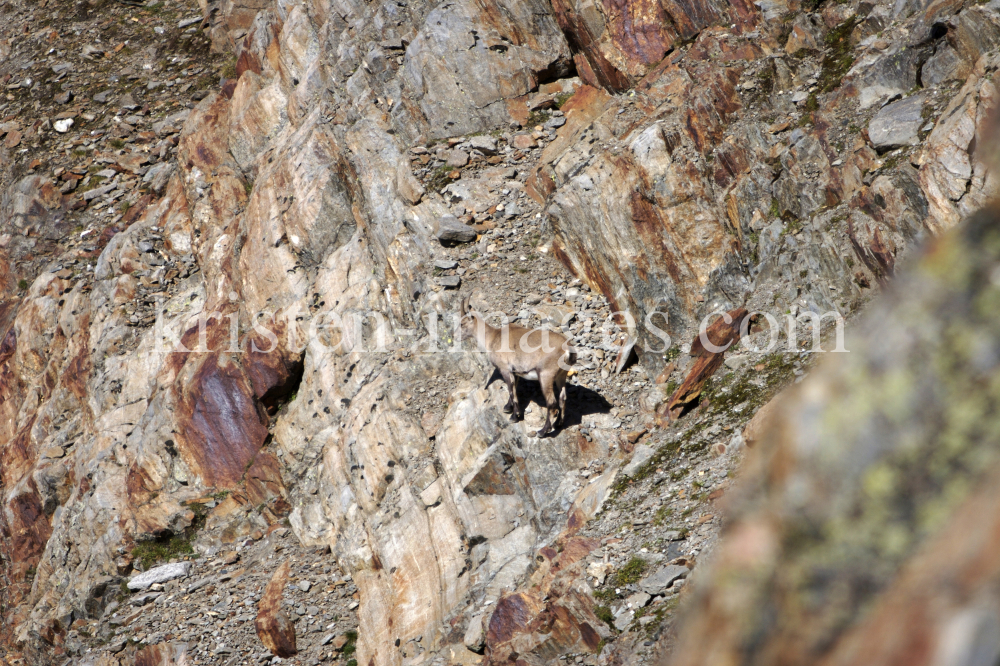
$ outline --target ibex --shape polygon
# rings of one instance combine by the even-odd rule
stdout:
[[[546,401],[547,412],[545,424],[534,436],[545,437],[553,428],[553,424],[561,426],[565,416],[566,392],[565,386],[570,368],[576,361],[576,352],[565,337],[557,333],[542,329],[530,329],[515,325],[509,325],[499,328],[489,325],[480,313],[473,310],[467,297],[462,302],[461,330],[463,338],[474,338],[482,351],[486,352],[491,362],[499,371],[507,386],[510,396],[503,412],[511,414],[511,421],[517,422],[524,416],[517,397],[517,379],[521,378],[539,381]]]

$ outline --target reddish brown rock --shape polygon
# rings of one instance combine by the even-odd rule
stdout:
[[[573,579],[582,574],[586,556],[600,544],[596,540],[576,537],[565,540],[559,553],[553,548],[542,548],[537,559],[539,564],[528,585],[518,592],[502,596],[490,618],[486,634],[486,665],[498,665],[515,661],[530,666],[548,665],[550,655],[568,652],[596,652],[610,632],[605,624],[594,615],[593,598],[572,584]]]
[[[187,644],[170,642],[147,646],[136,652],[133,666],[183,666],[189,662]]]
[[[759,19],[758,9],[748,2],[721,3],[714,0],[641,0],[637,2],[610,0],[598,3],[585,3],[578,0],[555,0],[552,7],[561,27],[576,50],[575,61],[579,76],[586,84],[615,92],[626,90],[656,67],[680,40],[691,39],[707,26],[719,23],[735,23],[739,29],[751,29]]]
[[[258,636],[266,648],[279,657],[286,658],[296,654],[296,644],[295,627],[281,606],[284,588],[288,584],[289,574],[289,564],[286,560],[277,568],[268,584],[258,605],[258,612],[255,622],[255,628]]]
[[[725,351],[740,339],[743,332],[749,330],[749,314],[745,308],[739,308],[719,317],[706,328],[704,337],[700,334],[691,344],[691,355],[696,359],[684,380],[669,399],[660,409],[659,414],[669,420],[678,417],[698,400],[705,384],[724,362]]]

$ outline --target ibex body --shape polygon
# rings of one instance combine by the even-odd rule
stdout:
[[[472,309],[467,297],[462,303],[462,319],[461,328],[463,337],[472,337],[499,371],[507,386],[510,396],[503,412],[511,414],[511,420],[516,422],[524,416],[517,395],[517,382],[519,378],[539,381],[546,401],[547,412],[545,424],[534,436],[543,437],[553,430],[553,425],[559,425],[565,420],[566,384],[570,368],[576,361],[576,353],[563,335],[543,329],[530,329],[515,325],[510,325],[500,328],[489,325],[481,314]]]

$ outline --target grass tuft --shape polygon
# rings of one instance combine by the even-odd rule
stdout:
[[[641,579],[649,564],[644,560],[638,557],[633,557],[630,561],[615,573],[614,580],[616,586],[619,587],[637,582]]]

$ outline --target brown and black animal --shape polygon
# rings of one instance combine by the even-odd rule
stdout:
[[[540,328],[530,329],[515,325],[495,327],[487,323],[484,317],[471,307],[468,297],[461,302],[462,314],[461,329],[463,337],[475,339],[481,351],[486,352],[491,362],[499,371],[508,388],[510,396],[503,412],[511,414],[511,421],[516,422],[524,417],[517,395],[518,378],[536,380],[540,383],[547,407],[546,421],[543,426],[534,436],[545,437],[553,430],[553,425],[561,425],[565,419],[566,385],[570,369],[577,359],[576,352],[565,337],[555,332]]]

